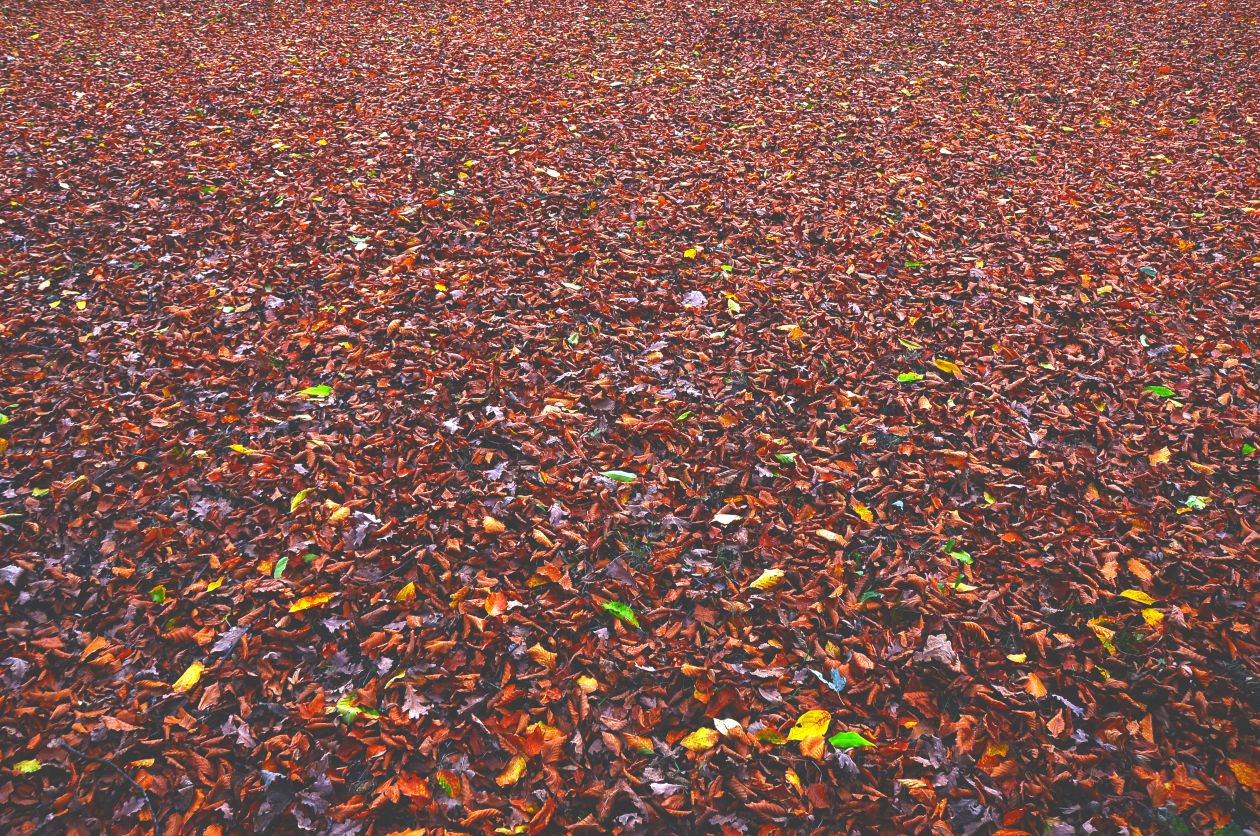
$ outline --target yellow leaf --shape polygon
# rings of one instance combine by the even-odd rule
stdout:
[[[755,580],[751,582],[750,587],[758,590],[767,591],[772,589],[777,586],[783,581],[785,573],[780,569],[767,569]]]
[[[1119,593],[1121,597],[1124,597],[1146,606],[1150,606],[1156,603],[1155,599],[1140,590],[1131,589],[1127,589]]]
[[[1108,653],[1114,654],[1116,650],[1111,640],[1115,635],[1115,631],[1103,625],[1101,617],[1088,620],[1087,624],[1095,634]]]
[[[1023,663],[1027,661],[1027,654],[1023,653],[1016,654],[1007,654],[1006,658],[1015,663]]]
[[[326,603],[334,597],[334,593],[321,593],[315,595],[303,597],[293,602],[289,608],[289,613],[296,613],[313,607],[320,606]]]
[[[196,685],[199,680],[204,669],[204,664],[200,662],[193,662],[185,671],[172,685],[173,690],[178,693],[186,692]]]
[[[1158,624],[1165,616],[1161,611],[1151,608],[1144,608],[1141,613],[1146,623],[1151,626]]]
[[[719,735],[716,729],[708,728],[701,728],[691,733],[681,740],[681,745],[689,750],[697,752],[707,750],[716,744],[719,739]]]
[[[1168,447],[1163,447],[1149,455],[1148,459],[1151,466],[1155,466],[1169,462],[1171,457],[1171,453]]]
[[[788,768],[785,774],[786,781],[798,790],[798,792],[802,791],[802,785],[799,777],[795,770]]]
[[[261,455],[260,451],[258,451],[240,444],[229,444],[229,449],[235,452],[246,455]]]
[[[293,513],[297,508],[307,497],[310,493],[312,489],[303,489],[293,496],[291,500],[290,512]]]
[[[696,258],[698,254],[698,250],[695,248],[689,248],[684,251],[684,257],[688,259],[692,259]]]
[[[874,521],[874,515],[866,505],[861,502],[855,500],[850,503],[855,513],[864,521],[868,523]]]
[[[414,600],[416,596],[416,587],[414,582],[407,582],[397,593],[395,597],[396,601],[401,602]]]
[[[523,774],[527,765],[527,761],[525,757],[518,755],[512,758],[502,773],[496,778],[496,782],[499,786],[504,787],[513,785],[519,781]]]
[[[901,345],[910,350],[919,350],[923,349],[923,345],[913,340],[898,337],[898,340]]]
[[[224,579],[221,577],[208,583],[206,588],[207,592],[212,592],[216,590],[222,586]]]
[[[810,737],[825,737],[831,721],[831,715],[829,711],[817,709],[805,712],[797,721],[789,733],[787,740],[804,740]]]
[[[589,694],[598,690],[599,686],[599,682],[595,678],[588,676],[580,676],[577,681],[579,688],[585,693]]]
[[[487,534],[498,535],[504,533],[506,529],[505,525],[497,519],[487,515],[482,519],[482,528]]]
[[[951,361],[935,358],[932,364],[939,370],[959,377],[963,376],[961,368]]]

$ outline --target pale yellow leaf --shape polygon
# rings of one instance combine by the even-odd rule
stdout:
[[[788,741],[803,740],[810,737],[825,737],[831,721],[831,712],[820,709],[816,709],[804,712],[790,731],[788,737]]]
[[[751,582],[750,587],[758,590],[767,591],[772,589],[777,586],[783,581],[785,574],[783,570],[779,569],[765,569],[758,578]]]
[[[1119,593],[1121,597],[1127,598],[1145,606],[1150,606],[1156,603],[1155,599],[1144,592],[1134,589],[1127,589]]]
[[[188,691],[197,684],[204,669],[204,664],[199,661],[191,664],[179,678],[173,683],[172,688],[175,692],[180,693]]]
[[[689,734],[680,741],[682,746],[692,751],[700,752],[709,749],[717,743],[719,739],[719,735],[716,729],[710,728],[701,728]]]

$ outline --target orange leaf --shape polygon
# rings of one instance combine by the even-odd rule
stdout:
[[[289,613],[296,613],[313,607],[320,606],[328,602],[334,597],[334,593],[321,593],[304,597],[297,600],[292,603],[289,608]]]

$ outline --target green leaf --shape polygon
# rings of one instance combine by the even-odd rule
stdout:
[[[876,745],[859,733],[850,731],[845,731],[836,734],[829,738],[829,742],[834,746],[838,748],[848,748],[871,747]]]
[[[351,695],[345,695],[339,699],[336,705],[336,710],[340,717],[347,725],[351,725],[362,716],[372,718],[377,718],[381,716],[379,712],[374,710],[360,707],[355,704],[355,698]]]
[[[164,603],[167,595],[167,589],[163,584],[159,584],[151,589],[148,594],[152,601],[159,604]]]
[[[638,478],[636,474],[620,470],[609,470],[600,472],[600,475],[618,482],[625,483],[632,483]]]
[[[1156,269],[1150,266],[1144,266],[1138,269],[1141,273],[1149,278],[1155,278],[1158,274]]]
[[[637,617],[632,608],[625,604],[613,601],[609,601],[602,604],[603,609],[625,623],[637,628],[641,628]]]
[[[1211,501],[1210,497],[1191,495],[1186,499],[1184,504],[1186,508],[1199,511],[1204,510]]]
[[[286,555],[280,558],[276,561],[273,572],[273,579],[280,579],[288,565],[289,561],[289,557]]]
[[[331,395],[332,391],[331,386],[321,384],[308,387],[299,391],[298,394],[306,397],[325,398]]]
[[[1144,391],[1151,393],[1160,397],[1170,398],[1176,395],[1175,391],[1165,386],[1159,385],[1149,385],[1144,387]]]
[[[920,381],[925,377],[921,374],[916,372],[903,372],[897,376],[897,381],[903,383]]]
[[[31,495],[36,498],[40,498],[49,495],[49,489],[45,488],[33,488],[31,491]]]
[[[0,426],[4,426],[6,424],[10,422],[10,417],[3,413],[0,413]]]
[[[968,552],[961,550],[950,550],[948,553],[950,557],[966,565],[972,565],[975,561]]]
[[[781,464],[786,466],[794,464],[797,456],[796,452],[791,452],[787,453],[776,453],[774,457]]]
[[[756,736],[759,741],[776,745],[782,745],[786,743],[787,739],[775,729],[771,728],[765,728],[758,732]]]
[[[290,513],[295,512],[298,507],[307,497],[310,493],[312,489],[302,489],[292,497],[290,505]]]
[[[42,763],[36,759],[29,759],[14,763],[12,769],[15,774],[22,775],[32,774],[42,769]]]
[[[877,591],[868,591],[863,592],[859,598],[859,603],[865,603],[869,601],[884,598],[884,594]]]
[[[1241,448],[1241,451],[1244,456],[1251,456],[1257,451],[1257,446],[1249,442],[1244,442]]]
[[[692,410],[686,410],[678,415],[675,422],[681,422],[692,416],[694,414]]]

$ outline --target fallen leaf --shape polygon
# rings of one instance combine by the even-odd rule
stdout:
[[[691,751],[697,752],[706,750],[714,746],[719,741],[719,734],[716,729],[708,728],[700,728],[684,737],[680,742],[683,747]]]
[[[177,693],[187,692],[199,682],[205,665],[199,661],[192,663],[176,681],[172,685],[172,690]]]

